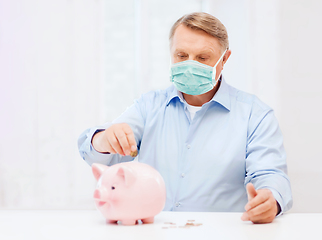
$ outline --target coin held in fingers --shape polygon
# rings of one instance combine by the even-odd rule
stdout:
[[[130,155],[133,157],[136,157],[138,155],[138,151],[136,149],[135,151],[131,151]]]

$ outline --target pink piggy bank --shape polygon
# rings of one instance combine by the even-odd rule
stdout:
[[[96,206],[106,219],[106,223],[116,223],[117,221],[121,221],[123,225],[134,225],[139,219],[144,223],[154,223],[154,216],[161,212],[164,207],[166,199],[166,190],[164,181],[161,175],[152,167],[146,164],[137,162],[126,162],[117,164],[110,167],[96,163],[92,164],[92,171],[94,176],[98,182],[97,188],[94,192],[94,197]]]

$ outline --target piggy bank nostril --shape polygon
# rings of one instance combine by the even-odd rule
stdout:
[[[101,197],[100,191],[97,189],[94,191],[94,193],[93,197],[96,199],[100,199]]]

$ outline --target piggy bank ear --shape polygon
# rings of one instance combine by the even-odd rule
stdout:
[[[96,180],[98,181],[103,172],[109,167],[107,166],[102,164],[94,163],[92,165],[92,172]]]
[[[130,186],[135,182],[136,178],[135,174],[131,168],[126,167],[122,166],[124,167],[120,167],[117,172],[117,176],[119,176],[124,180],[125,184],[125,186],[129,187]]]

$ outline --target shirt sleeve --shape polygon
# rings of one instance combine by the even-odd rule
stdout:
[[[247,143],[246,154],[246,172],[245,185],[251,181],[256,189],[268,189],[272,191],[274,197],[281,207],[281,211],[279,215],[291,208],[293,203],[290,181],[287,175],[286,153],[283,144],[283,137],[276,118],[275,118],[273,110],[269,109],[254,117],[250,121]]]
[[[82,133],[78,139],[78,144],[79,152],[82,158],[90,165],[94,163],[99,163],[110,166],[119,163],[123,162],[132,161],[134,158],[130,156],[122,156],[118,154],[114,154],[102,153],[96,151],[92,144],[92,138],[96,132],[105,130],[112,125],[116,123],[127,123],[131,128],[134,134],[137,145],[138,151],[139,151],[141,139],[142,138],[145,122],[145,110],[144,101],[141,99],[135,101],[133,105],[126,110],[123,114],[112,122],[105,123],[103,126],[99,126],[87,129]]]

